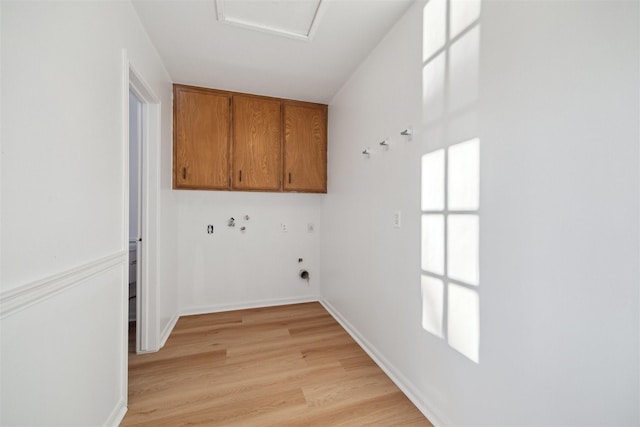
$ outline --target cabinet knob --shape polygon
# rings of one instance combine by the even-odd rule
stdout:
[[[183,167],[183,172],[182,170],[183,174],[182,172],[183,179],[187,180],[186,179],[186,167]]]
[[[291,174],[289,171],[288,176],[288,183],[291,184],[292,180]]]
[[[242,182],[242,170],[240,170],[239,173],[239,182]]]

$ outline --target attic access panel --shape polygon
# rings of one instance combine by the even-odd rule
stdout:
[[[322,10],[327,0],[216,0],[217,17],[220,22],[238,26],[258,31],[266,32],[286,37],[308,41],[311,39],[317,27]]]

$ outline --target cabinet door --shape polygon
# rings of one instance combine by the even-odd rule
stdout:
[[[245,190],[280,191],[281,164],[281,109],[279,100],[249,96],[233,95],[233,106],[232,183],[232,189]]]
[[[230,95],[221,93],[174,86],[174,188],[211,189],[229,189],[230,118]]]
[[[326,193],[327,185],[326,169],[327,149],[327,107],[323,105],[287,103],[283,104],[284,123],[284,168],[283,187],[285,191],[316,192]]]

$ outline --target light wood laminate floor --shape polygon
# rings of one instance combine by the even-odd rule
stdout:
[[[121,426],[167,426],[190,425],[223,426],[352,426],[365,425],[388,426],[430,426],[429,422],[319,303],[301,304],[181,317],[166,344],[158,353],[139,355],[129,354],[129,409]]]

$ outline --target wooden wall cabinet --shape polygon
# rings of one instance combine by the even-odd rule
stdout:
[[[174,187],[185,189],[229,189],[229,182],[231,96],[228,94],[179,86],[174,86]]]
[[[292,103],[285,102],[283,106],[284,138],[283,146],[284,158],[284,182],[283,191],[316,192],[326,193],[327,187],[327,105]]]
[[[233,99],[233,105],[232,170],[232,189],[245,190],[280,191],[281,185],[281,110],[280,100],[253,96],[235,95]]]
[[[180,85],[175,84],[174,92],[174,189],[194,189],[287,192],[326,192],[327,126],[327,106],[324,105]]]

